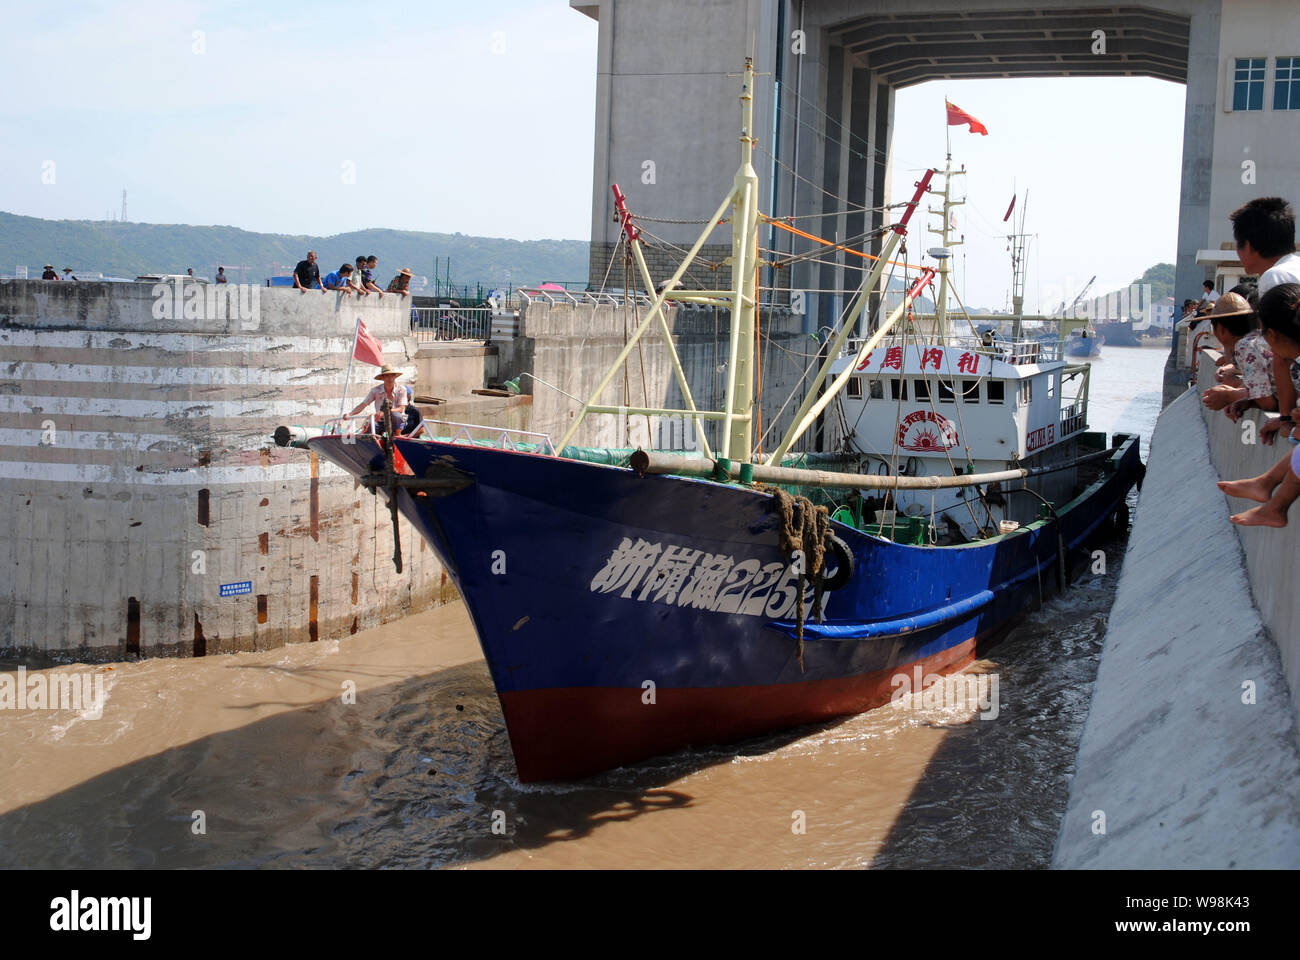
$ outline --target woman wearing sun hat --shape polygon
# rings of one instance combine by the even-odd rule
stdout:
[[[409,295],[408,287],[412,274],[409,268],[402,268],[392,280],[388,286],[385,292],[392,293],[398,293],[404,296]]]
[[[1272,352],[1258,329],[1256,313],[1245,298],[1230,291],[1220,297],[1210,315],[1211,333],[1222,344],[1224,357],[1229,359],[1229,363],[1219,368],[1215,376],[1220,382],[1203,393],[1203,404],[1212,410],[1225,410],[1234,423],[1243,411],[1253,405],[1270,412],[1277,409],[1276,390],[1272,376]]]
[[[411,396],[408,387],[396,383],[402,372],[389,364],[384,364],[374,379],[380,381],[352,411],[344,416],[347,420],[360,414],[366,406],[373,403],[375,419],[371,422],[378,425],[373,432],[382,432],[382,408],[385,400],[391,400],[394,430],[400,434],[408,433],[408,428],[413,430],[421,420],[418,410],[411,403]]]

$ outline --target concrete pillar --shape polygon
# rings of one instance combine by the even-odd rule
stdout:
[[[1219,62],[1220,33],[1223,13],[1223,0],[1204,0],[1190,15],[1181,189],[1174,298],[1180,316],[1182,299],[1199,294],[1201,282],[1206,278],[1205,268],[1195,263],[1196,250],[1207,244],[1210,233],[1209,213],[1211,198],[1213,151],[1220,67]],[[1178,395],[1185,385],[1186,377],[1175,370],[1179,346],[1176,330],[1165,377],[1165,403]]]

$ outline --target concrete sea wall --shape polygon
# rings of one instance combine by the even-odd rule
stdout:
[[[276,288],[230,289],[242,301],[215,305],[200,284],[155,289],[154,284],[5,281],[0,290],[0,651],[108,660],[137,655],[203,655],[336,637],[424,607],[450,592],[437,561],[403,520],[401,525],[406,571],[394,574],[388,514],[344,473],[305,451],[275,448],[268,435],[281,423],[317,424],[339,412],[352,333],[358,315],[383,345],[386,359],[413,374],[415,345],[409,338],[408,308],[398,297],[355,299]],[[371,386],[372,366],[353,370],[349,407]]]
[[[1283,450],[1242,442],[1243,428],[1202,407],[1198,391],[1187,391],[1163,411],[1153,437],[1150,460],[1116,596],[1053,865],[1062,868],[1295,868],[1300,865],[1300,737],[1297,732],[1295,663],[1300,586],[1295,578],[1300,522],[1296,509],[1286,530],[1238,529],[1227,518],[1250,504],[1226,499],[1214,482],[1258,475],[1276,462]],[[1201,359],[1202,388],[1212,381],[1212,358]]]

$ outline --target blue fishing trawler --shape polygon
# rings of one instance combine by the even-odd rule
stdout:
[[[308,445],[389,501],[435,550],[465,601],[501,702],[519,777],[524,781],[576,778],[692,745],[719,743],[866,711],[889,702],[901,675],[939,676],[966,666],[1021,615],[1067,583],[1074,557],[1127,523],[1125,499],[1142,471],[1136,436],[1105,437],[1086,430],[1086,368],[1074,367],[1039,341],[962,339],[948,332],[944,316],[946,264],[924,269],[901,303],[869,336],[855,336],[861,311],[936,171],[926,173],[842,323],[788,430],[772,454],[759,457],[753,446],[757,191],[748,135],[742,132],[742,162],[731,191],[673,277],[656,285],[641,253],[635,219],[614,187],[624,233],[646,290],[660,289],[649,312],[559,444],[497,428],[487,439],[460,425],[427,424],[433,439],[352,434],[334,423]],[[601,395],[642,334],[671,300],[722,305],[731,311],[730,357],[724,410],[697,409],[670,337],[664,337],[686,404],[680,411],[601,405]],[[592,451],[568,445],[585,416],[605,413],[683,416],[695,427],[692,451]],[[733,227],[733,287],[691,292],[676,285],[728,206]],[[832,404],[852,424],[833,453],[798,452],[795,445]],[[937,315],[928,330],[909,315],[913,300],[938,276]],[[747,61],[742,82],[743,131],[751,130],[753,66]]]

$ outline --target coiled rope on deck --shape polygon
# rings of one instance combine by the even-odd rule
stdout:
[[[791,563],[795,562],[794,551],[801,551],[802,559],[797,586],[797,643],[796,656],[802,673],[804,669],[804,634],[805,612],[804,602],[805,584],[810,581],[814,584],[813,616],[820,622],[822,615],[823,581],[821,575],[826,545],[830,536],[829,513],[825,506],[815,505],[806,497],[794,496],[779,488],[773,488],[772,493],[774,503],[781,516],[780,549]]]

